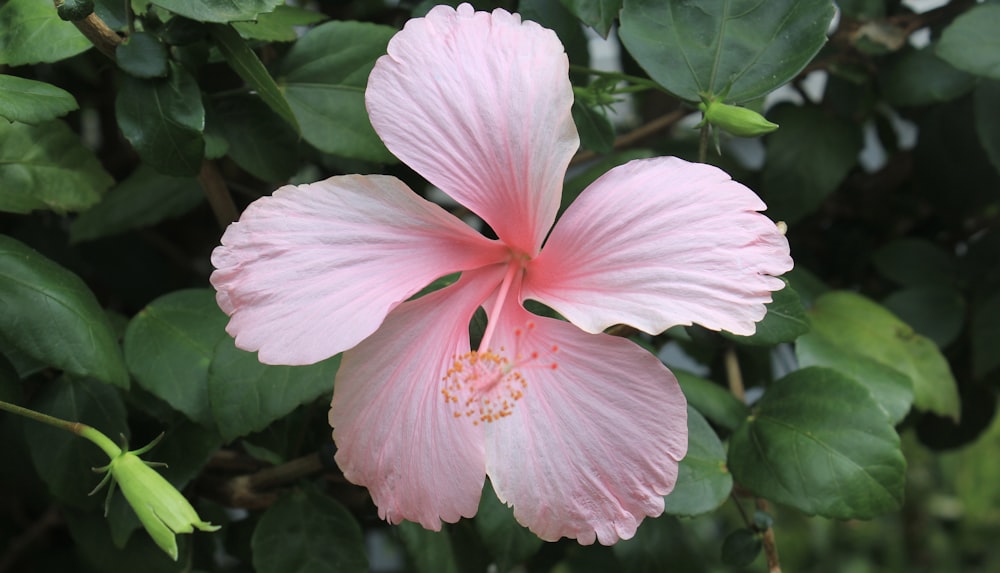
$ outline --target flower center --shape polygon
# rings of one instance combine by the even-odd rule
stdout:
[[[549,348],[549,354],[544,361],[538,351],[523,352],[521,348],[524,337],[535,329],[535,322],[528,322],[524,328],[514,329],[514,349],[510,354],[503,345],[496,351],[489,349],[472,350],[464,354],[454,356],[452,364],[442,379],[443,385],[441,392],[446,403],[453,408],[453,416],[457,419],[471,419],[474,425],[493,422],[511,415],[515,404],[523,398],[529,382],[522,372],[532,369],[557,369],[557,363],[549,358],[559,350],[555,345]]]

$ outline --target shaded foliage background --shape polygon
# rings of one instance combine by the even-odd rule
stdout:
[[[717,163],[768,201],[768,216],[785,222],[796,264],[756,335],[744,338],[679,327],[654,338],[633,336],[675,369],[690,403],[691,448],[664,517],[646,520],[634,539],[609,547],[542,542],[518,525],[486,485],[478,517],[434,531],[382,523],[364,490],[346,482],[335,465],[326,414],[339,357],[309,367],[267,367],[234,346],[208,284],[210,250],[243,206],[287,182],[302,183],[341,173],[389,173],[424,191],[428,185],[389,154],[368,124],[362,99],[368,73],[396,29],[434,3],[141,0],[95,0],[96,20],[83,1],[66,1],[61,18],[48,0],[0,0],[0,117],[0,197],[0,399],[86,423],[140,445],[165,430],[163,442],[147,457],[170,464],[164,472],[221,531],[181,537],[181,559],[174,564],[151,543],[122,497],[113,498],[107,519],[90,491],[98,479],[89,469],[104,463],[95,448],[74,437],[8,415],[0,416],[0,571],[487,571],[766,571],[779,558],[788,572],[1000,571],[1000,424],[995,417],[1000,358],[1000,2],[797,1],[531,0],[474,3],[479,9],[506,8],[557,31],[570,56],[582,146],[565,184],[564,205],[606,169],[634,158],[670,154]],[[761,111],[781,128],[760,139],[695,129],[698,101],[708,98]],[[590,46],[608,34],[622,43],[592,62]]]

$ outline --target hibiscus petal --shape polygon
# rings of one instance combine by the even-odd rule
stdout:
[[[373,176],[339,176],[309,185],[284,187],[250,205],[237,223],[230,225],[211,258],[216,270],[211,277],[220,307],[232,317],[226,330],[235,337],[238,348],[259,352],[260,361],[272,364],[309,364],[350,348],[376,330],[391,309],[441,275],[489,264],[508,255],[500,243],[486,239],[436,205],[417,196],[395,177]]]
[[[453,522],[476,513],[485,475],[482,428],[454,417],[441,392],[445,375],[455,356],[469,351],[468,325],[474,311],[502,277],[491,268],[465,273],[459,283],[397,307],[377,332],[354,348],[344,353],[336,379],[330,419],[337,448],[336,460],[348,480],[368,488],[382,518],[396,524],[404,519],[417,522],[429,529],[439,530],[442,521]]]
[[[630,162],[610,171],[588,187],[564,213],[539,256],[529,265],[523,296],[546,303],[585,331],[597,332],[620,322],[654,334],[676,325],[698,323],[710,329],[748,335],[755,332],[755,323],[763,317],[772,292],[783,288],[782,281],[774,277],[792,269],[788,243],[772,221],[757,212],[766,207],[754,193],[711,165],[690,163],[670,156]]]
[[[483,218],[505,243],[530,255],[536,253],[558,210],[563,179],[569,161],[579,144],[571,113],[573,95],[568,76],[568,60],[554,32],[499,9],[489,15],[464,4],[456,9],[439,5],[421,19],[410,20],[390,42],[387,55],[380,58],[370,76],[365,99],[373,126],[390,151],[431,182]]]
[[[507,417],[486,425],[487,473],[499,498],[513,506],[515,518],[543,539],[553,541],[561,537],[576,538],[581,544],[601,543],[607,545],[632,537],[643,517],[661,515],[665,504],[662,497],[672,490],[677,479],[678,462],[687,452],[686,401],[674,376],[656,358],[630,341],[603,334],[587,334],[566,322],[530,315],[514,303],[516,309],[506,308],[496,335],[498,344],[522,356],[523,394]]]

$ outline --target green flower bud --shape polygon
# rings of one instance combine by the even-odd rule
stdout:
[[[127,501],[136,513],[141,523],[157,545],[174,560],[178,560],[178,550],[175,535],[181,533],[190,533],[196,528],[203,531],[214,531],[220,528],[202,520],[188,500],[159,473],[137,456],[154,447],[159,437],[152,444],[132,452],[124,451],[112,459],[109,465],[97,470],[109,472],[95,491],[110,479],[112,483],[109,498],[116,482],[121,489]]]
[[[780,126],[771,122],[756,112],[747,108],[725,104],[717,100],[710,100],[699,103],[699,109],[703,112],[704,120],[700,125],[707,123],[722,129],[730,134],[742,137],[753,137],[766,134],[775,130]]]

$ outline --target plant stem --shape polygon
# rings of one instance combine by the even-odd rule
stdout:
[[[238,219],[239,214],[225,182],[215,162],[206,158],[202,163],[198,176],[198,180],[207,198],[211,208],[221,229],[225,229],[228,225]]]
[[[650,89],[656,89],[668,93],[665,89],[657,83],[649,79],[633,76],[619,72],[593,69],[588,67],[571,64],[569,67],[571,72],[575,72],[584,73],[597,76],[615,79],[631,83],[637,85],[645,86]]]
[[[91,427],[77,422],[71,422],[0,400],[0,409],[73,433],[90,441],[102,449],[110,458],[114,458],[121,454],[121,449],[102,433]]]
[[[773,527],[770,527],[762,533],[762,540],[769,573],[781,573],[781,569]],[[760,498],[755,498],[756,505],[757,509],[765,513],[769,512],[768,502],[764,499]]]

